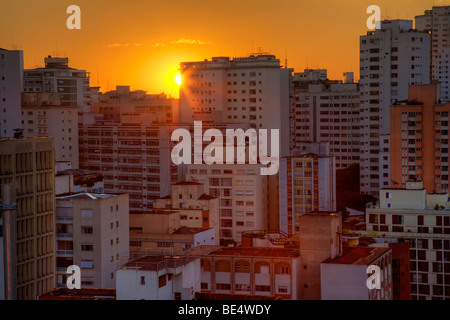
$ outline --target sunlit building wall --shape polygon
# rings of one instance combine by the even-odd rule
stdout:
[[[361,96],[360,109],[360,137],[361,141],[360,168],[360,192],[369,193],[377,198],[379,189],[390,185],[389,155],[390,105],[397,100],[406,100],[408,96],[408,85],[413,84],[430,84],[430,35],[413,29],[412,20],[387,20],[381,22],[381,28],[374,31],[370,31],[365,35],[360,37],[360,92]]]
[[[54,157],[53,138],[25,138],[21,139],[0,139],[0,185],[12,184],[12,202],[17,204],[17,210],[12,212],[13,218],[10,222],[14,224],[15,240],[13,246],[14,255],[13,270],[15,281],[12,285],[14,298],[20,300],[35,300],[37,296],[55,288],[55,213],[54,190]],[[1,282],[7,280],[2,277]]]

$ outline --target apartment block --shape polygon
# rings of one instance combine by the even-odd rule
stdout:
[[[67,266],[76,265],[81,268],[81,287],[86,288],[115,288],[116,281],[115,276],[116,263],[124,256],[129,256],[129,211],[128,194],[122,194],[118,195],[108,194],[80,193],[76,194],[56,197],[56,227],[57,231],[56,238],[56,255],[57,287],[65,287],[68,276],[66,272]]]
[[[28,92],[22,94],[22,127],[24,130],[24,136],[29,137],[37,136],[38,137],[45,137],[49,136],[54,138],[55,148],[55,162],[71,162],[71,168],[76,169],[79,167],[78,122],[78,108],[76,105],[72,106],[62,106],[59,93],[36,92],[32,93]]]
[[[430,84],[429,70],[430,66],[430,35],[425,32],[420,32],[414,29],[410,20],[387,20],[381,22],[381,27],[374,31],[370,31],[365,35],[360,37],[360,134],[361,145],[360,162],[360,188],[361,192],[378,196],[379,189],[390,186],[389,152],[384,149],[389,150],[390,142],[389,136],[390,128],[390,106],[394,101],[407,100],[409,84]]]
[[[439,100],[440,91],[438,84],[418,85],[410,86],[409,99],[405,101],[400,101],[391,106],[391,161],[391,188],[405,188],[406,182],[412,180],[423,181],[423,185],[427,192],[447,192],[449,184],[448,168],[449,164],[449,121],[450,103],[444,103]]]
[[[1,65],[0,72],[0,89],[0,137],[14,137],[14,130],[21,127],[21,115],[20,111],[21,99],[21,94],[23,90],[23,51],[19,50],[8,50],[0,48],[0,61]]]
[[[277,296],[287,300],[295,300],[299,298],[300,285],[300,256],[298,248],[269,248],[230,247],[226,248],[221,248],[201,256],[201,293],[207,292],[217,294],[235,294],[253,296]]]
[[[69,67],[69,59],[66,57],[53,57],[49,56],[44,58],[45,68],[25,69],[23,73],[23,91],[27,93],[30,92],[35,92],[60,93],[61,106],[77,106],[80,112],[90,112],[91,106],[89,85],[90,77],[89,72]]]
[[[355,247],[351,249],[345,254],[334,259],[328,259],[320,264],[321,282],[321,300],[392,300],[393,296],[392,285],[392,250],[388,248]],[[380,272],[379,282],[380,288],[376,287],[377,278],[373,281],[374,288],[369,288],[367,284],[370,281],[368,277],[368,267],[375,266],[379,268]]]
[[[241,164],[220,164],[209,165],[205,164],[199,165],[192,164],[187,166],[187,170],[186,179],[204,184],[206,193],[211,196],[219,198],[219,236],[222,245],[229,243],[240,243],[242,232],[253,230],[266,230],[268,227],[269,216],[268,205],[268,190],[267,177],[259,174],[261,165]]]
[[[441,84],[441,96],[444,101],[449,101],[450,97],[449,84],[448,80],[449,72],[448,67],[449,63],[450,43],[450,33],[449,29],[450,17],[450,6],[433,6],[431,10],[426,10],[423,15],[419,15],[415,17],[415,28],[420,31],[429,32],[431,36],[431,79],[436,80]]]
[[[212,123],[247,124],[256,129],[280,129],[280,155],[289,156],[289,114],[292,103],[292,89],[291,80],[292,69],[281,68],[280,60],[272,55],[263,53],[240,58],[214,57],[210,60],[191,62],[181,62],[180,69],[182,79],[180,91],[180,107],[174,120],[181,124],[192,124],[194,120]]]
[[[293,141],[291,154],[300,151],[302,143],[309,143],[330,142],[330,152],[335,156],[337,169],[342,169],[359,162],[360,150],[360,133],[359,84],[354,82],[353,73],[346,73],[346,80],[327,80],[327,70],[315,70],[307,69],[302,73],[295,73],[293,79],[295,101],[293,115],[293,130],[291,134]]]
[[[279,184],[279,229],[285,233],[290,234],[298,233],[300,230],[300,216],[313,211],[336,211],[336,165],[334,156],[329,153],[329,144],[323,143],[321,144],[315,144],[303,145],[302,151],[306,153],[296,157],[286,157],[280,159]]]
[[[408,242],[410,247],[411,296],[413,300],[449,299],[450,288],[449,284],[450,260],[450,218],[447,213],[450,207],[448,200],[449,198],[448,192],[442,193],[429,193],[423,187],[423,181],[406,183],[405,188],[391,189],[382,189],[379,196],[380,200],[379,205],[366,209],[366,229],[381,241],[400,242]]]
[[[7,276],[1,278],[0,282],[8,294],[2,298],[16,300],[35,300],[39,295],[55,288],[55,233],[54,174],[54,151],[52,138],[24,138],[20,139],[4,138],[0,140],[0,186],[11,185],[11,203],[17,204],[17,209],[2,213],[2,233],[0,240],[6,247],[1,251],[8,252],[7,259],[2,262],[0,275],[6,272]],[[1,203],[8,199],[2,199]]]
[[[130,209],[144,211],[153,207],[153,201],[170,193],[170,185],[177,181],[178,169],[171,161],[171,150],[172,144],[170,137],[173,128],[160,124],[156,124],[151,121],[141,121],[138,115],[117,124],[111,120],[102,120],[102,115],[97,115],[97,120],[88,121],[86,116],[79,128],[80,164],[81,169],[103,173],[105,192],[114,194],[121,193],[129,193]]]

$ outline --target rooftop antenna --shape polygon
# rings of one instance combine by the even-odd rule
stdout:
[[[285,67],[286,69],[288,64],[287,51],[287,47],[285,50]]]

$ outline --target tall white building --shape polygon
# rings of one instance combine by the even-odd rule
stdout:
[[[79,154],[78,131],[78,107],[74,106],[62,106],[60,98],[58,93],[27,93],[22,94],[22,125],[25,137],[45,137],[50,136],[54,138],[55,150],[55,162],[70,162],[73,169],[79,169]]]
[[[360,150],[359,103],[360,99],[359,90],[359,85],[353,81],[353,73],[348,73],[345,82],[338,80],[328,80],[326,76],[328,70],[306,70],[302,73],[294,73],[294,90],[295,104],[293,118],[293,142],[292,155],[301,150],[302,143],[330,142],[330,152],[335,156],[337,169],[345,168],[354,163],[359,163]]]
[[[181,63],[181,72],[180,107],[174,118],[176,122],[183,124],[192,124],[195,119],[205,122],[236,124],[247,124],[256,129],[280,129],[280,156],[289,156],[289,112],[292,101],[291,96],[292,91],[291,80],[292,69],[281,68],[280,61],[275,56],[267,54],[259,54],[241,58],[215,57],[210,60]]]
[[[360,170],[361,192],[377,196],[380,188],[386,187],[390,185],[389,163],[389,133],[390,127],[389,114],[390,106],[395,100],[408,100],[408,85],[413,84],[428,84],[430,80],[429,74],[430,60],[430,34],[412,29],[412,20],[388,20],[381,22],[381,28],[374,31],[370,31],[365,35],[360,37],[360,134],[361,141]]]
[[[14,129],[22,128],[21,121],[21,93],[23,90],[23,52],[20,50],[8,50],[0,48],[0,137],[13,137],[14,133]]]
[[[80,112],[89,112],[91,108],[89,81],[89,73],[84,70],[80,70],[69,67],[69,58],[48,57],[44,59],[45,63],[45,68],[28,69],[24,70],[23,79],[23,92],[47,92],[60,93],[61,106],[78,106]]]
[[[415,28],[420,31],[430,32],[431,36],[431,76],[433,80],[438,80],[441,85],[441,98],[446,101],[450,100],[449,81],[449,74],[450,36],[450,6],[433,6],[432,10],[426,10],[423,15],[419,15],[415,17]]]
[[[115,274],[116,262],[122,258],[129,256],[129,213],[128,194],[117,195],[105,194],[80,193],[76,194],[56,197],[56,239],[56,256],[57,286],[66,286],[67,275],[66,270],[69,265],[78,265],[81,269],[81,287],[92,288],[115,288],[116,281]]]

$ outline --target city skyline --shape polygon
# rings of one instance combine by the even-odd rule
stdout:
[[[85,1],[55,3],[49,0],[38,3],[26,1],[5,4],[1,15],[0,28],[11,31],[0,36],[0,47],[11,50],[19,49],[24,51],[24,69],[43,67],[47,55],[69,57],[71,66],[90,72],[91,86],[100,86],[102,91],[113,90],[116,85],[130,85],[132,89],[142,89],[154,94],[162,92],[178,98],[178,86],[176,79],[181,61],[198,61],[215,56],[238,57],[261,51],[273,54],[289,67],[300,73],[305,68],[319,68],[328,69],[330,79],[342,79],[342,72],[353,72],[359,80],[359,36],[367,32],[366,20],[370,16],[365,12],[368,6],[375,4],[381,8],[381,19],[412,19],[434,5],[445,5],[444,1],[420,1],[408,0],[386,1],[361,1],[347,0],[337,3],[329,0],[318,3],[307,3],[300,1],[287,1],[272,3],[268,1],[231,3],[222,1],[207,2],[201,1],[151,1],[115,2],[97,1],[93,3]],[[81,30],[70,30],[66,28],[67,7],[74,4],[81,8]],[[298,12],[297,18],[286,19],[286,13]],[[167,8],[176,8],[168,13]]]

